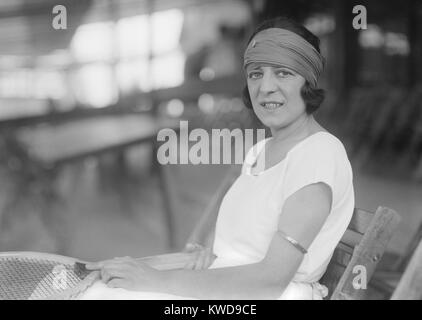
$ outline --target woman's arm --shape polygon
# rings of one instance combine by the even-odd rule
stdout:
[[[202,270],[193,272],[189,271],[165,271],[166,292],[186,296],[191,296],[203,299],[271,299],[279,297],[292,279],[299,267],[303,259],[303,254],[279,233],[275,234],[265,257],[262,261],[254,264],[226,268]],[[331,209],[331,189],[326,184],[318,183],[303,188],[287,199],[279,220],[279,230],[298,241],[304,248],[308,248],[321,229]]]
[[[93,267],[102,268],[102,277],[104,282],[113,287],[123,287],[131,290],[158,291],[183,296],[204,299],[274,299],[281,295],[296,273],[303,259],[303,254],[280,234],[276,233],[271,242],[266,255],[262,261],[253,264],[231,267],[193,271],[189,270],[158,271],[143,264],[128,263],[133,265],[129,269],[126,263],[117,263],[89,266]],[[304,248],[308,248],[320,230],[330,212],[331,204],[331,190],[326,184],[318,183],[302,188],[287,199],[279,220],[278,229],[298,241]]]

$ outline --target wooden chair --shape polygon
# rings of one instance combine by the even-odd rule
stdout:
[[[399,283],[392,296],[391,300],[422,300],[422,241],[420,241],[419,244],[414,252],[406,269],[401,278]]]
[[[400,219],[399,215],[391,209],[383,207],[379,207],[374,213],[359,209],[355,209],[354,213],[348,228],[334,252],[333,256],[321,281],[322,284],[326,285],[331,293],[330,298],[334,300],[341,299],[362,299],[365,295],[365,290],[361,289],[355,289],[353,285],[353,281],[357,275],[355,272],[358,265],[365,268],[367,283],[374,272],[378,262],[381,258],[392,235]],[[191,254],[182,252],[142,258],[141,260],[156,268],[161,270],[178,269],[183,268],[185,264],[192,260],[194,256]],[[204,216],[215,214],[218,209],[225,192],[234,180],[234,176],[228,176],[208,206]],[[199,225],[205,225],[204,220],[206,219],[201,219]],[[210,238],[206,234],[203,239]]]
[[[380,264],[378,269],[375,273],[369,285],[386,299],[391,297],[408,265],[418,246],[422,240],[422,222],[418,229],[411,239],[407,247],[402,255],[398,255],[390,253],[385,255],[385,259]]]
[[[382,256],[390,239],[400,220],[399,214],[389,208],[379,207],[374,213],[359,209],[355,209],[352,219],[343,237],[335,250],[332,258],[323,277],[320,282],[329,288],[330,300],[351,300],[364,299],[366,292],[363,287],[358,287],[354,282],[360,271],[365,272],[366,284],[368,283],[372,276],[378,263]]]

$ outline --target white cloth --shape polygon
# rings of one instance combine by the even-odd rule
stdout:
[[[322,299],[328,292],[318,281],[324,273],[334,250],[349,224],[354,208],[354,197],[352,169],[343,145],[336,137],[326,132],[318,132],[300,142],[291,149],[282,161],[256,176],[248,174],[250,165],[254,163],[257,155],[262,150],[269,139],[261,141],[248,152],[241,174],[226,194],[219,209],[213,250],[217,257],[210,268],[217,268],[254,263],[262,260],[277,229],[279,215],[282,211],[285,200],[291,195],[306,185],[318,182],[323,182],[330,186],[333,192],[331,211],[320,232],[311,245],[291,283],[287,287],[279,298],[291,300],[301,299]],[[96,283],[93,287],[88,289],[83,299],[187,299],[183,297],[150,292],[134,292],[121,289],[111,289],[100,283]]]
[[[100,281],[97,281],[83,293],[81,295],[79,299],[82,300],[196,300],[193,298],[180,296],[162,293],[154,292],[149,292],[145,291],[143,292],[127,290],[122,288],[111,288],[107,287],[107,285]]]
[[[279,216],[282,211],[285,200],[294,193],[307,185],[319,182],[323,182],[330,186],[333,193],[331,211],[321,230],[308,249],[300,266],[292,281],[279,298],[284,299],[320,299],[327,294],[326,288],[317,283],[324,273],[336,246],[345,232],[353,214],[354,204],[353,176],[351,166],[343,145],[336,137],[326,132],[318,132],[308,137],[297,144],[290,150],[282,161],[256,175],[251,175],[250,167],[255,161],[269,139],[263,140],[256,145],[256,149],[251,149],[248,153],[242,169],[242,173],[224,197],[218,215],[214,245],[213,249],[218,258],[214,262],[210,268],[215,268],[233,265],[254,263],[263,259],[268,249],[270,243],[278,227]]]

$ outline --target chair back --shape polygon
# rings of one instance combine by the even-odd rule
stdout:
[[[330,300],[355,300],[364,298],[367,285],[374,272],[376,267],[384,252],[390,239],[400,220],[400,216],[393,210],[385,207],[379,207],[374,213],[360,209],[355,209],[349,226],[335,250],[325,273],[320,282],[329,288]]]

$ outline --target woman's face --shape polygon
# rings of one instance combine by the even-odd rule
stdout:
[[[306,114],[306,107],[300,92],[305,80],[302,76],[290,69],[285,67],[261,63],[251,63],[246,69],[248,88],[254,112],[264,125],[275,130],[286,127],[293,123]]]

